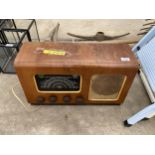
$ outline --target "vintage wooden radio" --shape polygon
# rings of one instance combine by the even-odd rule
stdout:
[[[15,68],[20,81],[27,99],[29,103],[34,104],[50,104],[48,105],[57,104],[114,104],[118,104],[122,103],[125,98],[134,78],[136,73],[138,69],[138,63],[136,59],[129,46],[125,44],[99,44],[95,43],[91,44],[81,43],[55,43],[48,42],[44,43],[24,43],[22,47],[15,60]]]

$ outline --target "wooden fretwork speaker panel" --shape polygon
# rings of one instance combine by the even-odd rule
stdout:
[[[72,104],[76,105],[79,104],[121,104],[125,98],[135,76],[138,69],[138,63],[136,59],[129,46],[125,44],[103,44],[69,43],[57,43],[44,42],[40,43],[24,43],[19,53],[16,58],[15,63],[15,68],[23,89],[26,97],[29,103],[34,104],[46,104],[50,105],[55,104],[55,105]]]

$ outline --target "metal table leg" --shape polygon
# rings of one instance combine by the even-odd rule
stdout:
[[[125,121],[124,122],[125,126],[131,126],[142,120],[146,118],[147,119],[148,119],[154,116],[155,114],[155,101],[154,103],[148,106],[131,117]]]

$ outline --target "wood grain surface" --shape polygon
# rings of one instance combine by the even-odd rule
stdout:
[[[52,95],[57,97],[57,101],[56,104],[64,104],[63,97],[68,95],[72,100],[67,104],[77,104],[76,101],[78,97],[83,97],[83,104],[118,104],[122,103],[128,91],[136,73],[138,69],[138,63],[134,55],[131,51],[128,45],[124,44],[83,44],[75,43],[77,44],[69,43],[53,43],[45,42],[43,43],[25,43],[22,47],[20,51],[15,60],[15,65],[16,71],[27,98],[29,102],[33,104],[37,102],[38,97],[42,96],[45,100],[43,104],[51,104],[48,98]],[[77,74],[82,77],[82,87],[80,93],[70,93],[42,92],[37,90],[35,82],[33,77],[37,74],[45,74],[68,75],[72,75]],[[121,90],[117,99],[93,100],[88,99],[89,97],[90,85],[91,79],[93,75],[122,75],[126,76],[126,79]],[[43,51],[44,49],[51,50],[62,50],[66,52],[65,56],[59,55],[54,55],[44,54]],[[128,58],[130,61],[121,61],[121,58]]]

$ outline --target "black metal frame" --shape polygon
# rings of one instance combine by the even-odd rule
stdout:
[[[13,19],[12,20],[13,24],[15,28],[14,29],[10,28],[3,28],[2,30],[4,34],[4,31],[17,32],[18,37],[20,38],[18,33],[21,32],[26,32],[27,34],[28,40],[31,41],[32,41],[30,33],[30,30],[33,24],[35,24],[36,29],[37,31],[36,30],[37,34],[37,39],[40,41],[39,35],[37,27],[36,21],[33,19],[27,29],[25,29],[17,28],[17,27]]]
[[[16,73],[14,72],[10,72],[6,71],[8,72],[5,71],[5,67],[8,65],[12,58],[13,59],[15,57],[20,48],[22,44],[23,39],[26,37],[29,38],[27,36],[27,32],[25,31],[23,31],[23,33],[21,37],[20,38],[19,42],[17,43],[8,43],[4,45],[5,44],[1,44],[0,47],[2,47],[4,52],[5,52],[5,54],[7,58],[7,59],[4,64],[5,65],[1,66],[1,72],[4,73]]]
[[[12,19],[11,21],[13,25],[13,28],[3,28],[2,26],[6,21],[7,19],[4,20],[2,20],[2,22],[0,24],[0,47],[5,49],[2,50],[6,52],[5,54],[7,55],[7,59],[4,65],[2,66],[0,66],[0,72],[7,73],[16,73],[14,72],[6,72],[3,67],[7,65],[11,59],[15,57],[17,53],[18,53],[24,39],[27,38],[30,43],[32,40],[30,32],[31,27],[34,25],[35,25],[35,27],[37,34],[37,40],[40,41],[39,35],[36,22],[33,18],[27,29],[17,28],[15,21]],[[13,33],[16,32],[18,38],[18,42],[15,38],[16,42],[16,43],[9,42],[7,36],[6,37],[5,32],[9,32]],[[20,37],[19,33],[23,33]],[[15,48],[16,52],[13,51]]]

